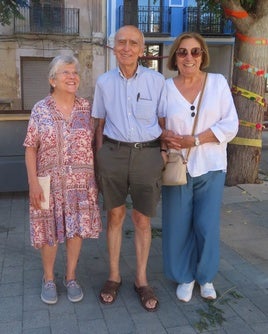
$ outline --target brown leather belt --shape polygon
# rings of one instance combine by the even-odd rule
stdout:
[[[127,147],[139,149],[153,147],[159,147],[160,145],[160,140],[158,137],[156,140],[144,142],[128,142],[118,141],[110,138],[106,136],[104,136],[104,141],[107,141],[111,143],[115,144],[119,146],[127,146]]]

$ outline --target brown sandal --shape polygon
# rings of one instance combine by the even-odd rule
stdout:
[[[159,302],[153,290],[149,285],[140,287],[138,288],[134,283],[134,289],[138,295],[140,299],[141,304],[144,308],[146,310],[149,312],[153,312],[156,311],[159,305]],[[154,308],[150,308],[146,306],[146,303],[152,299],[156,301],[155,307]]]
[[[99,296],[100,300],[103,304],[111,304],[116,300],[121,284],[122,286],[122,280],[121,282],[117,282],[109,280],[107,280],[102,288]],[[107,301],[103,298],[102,294],[106,294],[111,296],[113,298],[111,301]]]

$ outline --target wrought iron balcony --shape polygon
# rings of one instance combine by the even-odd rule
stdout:
[[[216,36],[227,35],[234,35],[234,29],[231,21],[226,19],[225,18],[222,10],[220,10],[216,13],[212,13],[208,11],[205,11],[198,7],[189,7],[184,9],[184,13],[183,20],[184,18],[183,27],[183,31],[193,32],[197,32],[203,35],[212,35]]]
[[[146,35],[164,35],[162,34],[170,35],[170,8],[166,6],[138,6],[136,16],[131,7],[129,7],[129,12],[126,12],[126,8],[124,6],[120,6],[119,11],[119,17],[120,27],[126,24],[133,24],[133,22],[137,23],[138,28]],[[131,17],[131,22],[129,22],[126,16]]]
[[[51,34],[74,35],[79,35],[79,9],[75,8],[67,8],[50,6],[44,5],[45,6],[37,5],[35,6],[25,7],[20,9],[20,12],[24,19],[15,18],[14,23],[14,33],[21,34]]]

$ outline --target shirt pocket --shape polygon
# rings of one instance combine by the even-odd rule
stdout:
[[[150,100],[140,99],[137,103],[136,105],[135,116],[137,120],[142,122],[146,124],[150,124],[151,123],[155,120],[156,114],[155,110],[155,106],[152,100]]]

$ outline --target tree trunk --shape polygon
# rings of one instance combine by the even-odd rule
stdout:
[[[138,0],[124,0],[124,25],[133,25],[137,27],[138,27]]]
[[[244,36],[256,39],[266,39],[266,44],[258,44],[255,42],[241,40],[236,35],[235,50],[235,63],[238,61],[242,62],[244,70],[238,66],[234,65],[233,78],[233,85],[243,90],[250,98],[245,97],[238,93],[233,94],[234,101],[236,106],[240,123],[239,130],[234,142],[229,144],[227,149],[228,159],[228,163],[226,185],[232,186],[237,184],[254,183],[259,183],[258,177],[259,165],[261,154],[262,132],[254,126],[263,122],[266,105],[262,105],[255,100],[253,93],[264,98],[265,94],[265,80],[264,76],[258,75],[250,70],[245,70],[245,66],[250,65],[267,73],[268,53],[267,39],[268,33],[268,15],[267,11],[262,9],[262,11],[257,12],[255,16],[248,19],[232,19],[236,27],[236,31]],[[267,0],[259,0],[257,5],[260,9]],[[237,11],[243,8],[231,7],[232,10]],[[223,1],[226,3],[238,3],[235,1]]]

